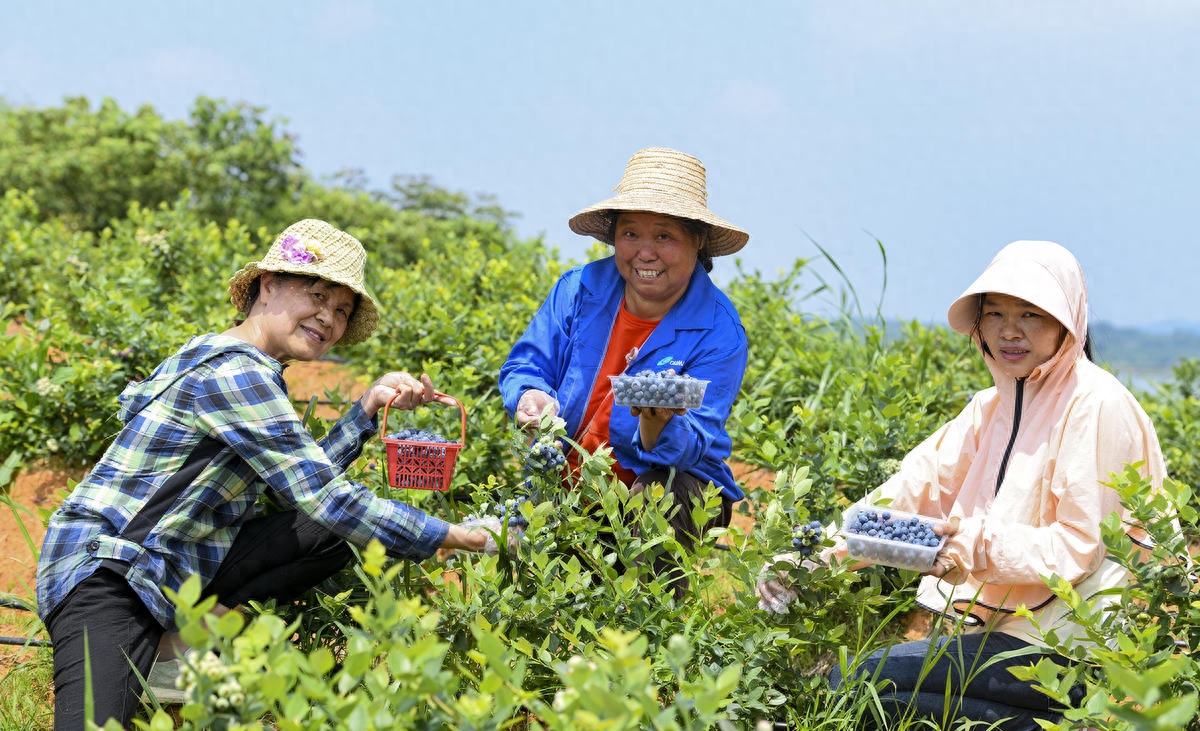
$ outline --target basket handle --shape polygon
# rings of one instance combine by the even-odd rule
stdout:
[[[454,397],[439,391],[434,391],[435,396],[447,398],[451,399],[460,408],[461,426],[461,432],[460,443],[465,445],[466,425],[466,413],[465,408],[462,402]],[[388,415],[390,404],[400,395],[398,394],[387,402],[384,407],[382,420],[380,424],[380,430],[381,436],[386,433],[388,420]]]

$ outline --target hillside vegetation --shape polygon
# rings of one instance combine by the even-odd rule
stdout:
[[[666,729],[749,728],[776,722],[794,728],[850,729],[873,713],[871,683],[832,692],[823,679],[830,666],[896,637],[911,609],[914,573],[876,567],[855,574],[824,568],[811,572],[793,611],[781,619],[758,610],[752,584],[768,557],[790,548],[793,524],[837,521],[843,508],[893,473],[901,457],[990,381],[970,342],[947,329],[910,323],[889,337],[885,324],[807,316],[800,304],[819,282],[802,259],[774,280],[742,271],[725,288],[745,319],[751,361],[729,425],[737,460],[777,475],[772,490],[755,489],[738,509],[755,513],[754,529],[713,535],[692,554],[638,536],[662,535],[664,505],[649,506],[640,532],[621,527],[606,544],[597,540],[596,510],[618,526],[632,499],[611,478],[605,454],[589,455],[573,484],[523,472],[527,437],[515,433],[500,404],[495,377],[510,346],[565,266],[539,239],[519,240],[497,201],[442,189],[422,176],[397,176],[387,190],[371,190],[353,172],[320,182],[302,168],[293,138],[261,109],[199,98],[188,121],[167,121],[148,107],[129,114],[111,103],[72,99],[53,109],[0,108],[0,316],[10,327],[0,346],[0,482],[49,455],[86,466],[116,434],[116,395],[195,334],[227,328],[235,314],[225,295],[229,275],[262,253],[278,231],[297,218],[320,217],[356,235],[369,248],[368,283],[381,305],[381,326],[368,342],[334,351],[351,369],[370,376],[398,368],[428,374],[467,409],[469,433],[449,492],[395,494],[381,480],[383,446],[376,440],[351,471],[355,480],[448,517],[484,512],[529,491],[529,537],[518,556],[451,556],[446,562],[390,563],[372,546],[360,562],[293,607],[254,607],[206,627],[194,584],[179,595],[180,615],[194,648],[216,652],[179,717],[146,711],[155,728],[645,728]],[[1126,474],[1115,482],[1161,544],[1147,560],[1136,556],[1113,530],[1112,549],[1131,564],[1139,580],[1116,612],[1088,618],[1086,600],[1078,608],[1100,645],[1062,648],[1081,661],[1076,670],[1032,669],[1052,696],[1081,683],[1088,699],[1072,713],[1071,728],[1196,728],[1200,596],[1178,558],[1195,538],[1200,412],[1200,361],[1184,360],[1142,400],[1155,422],[1172,472],[1167,504],[1147,500],[1147,487]],[[692,582],[686,599],[671,603],[637,557],[648,550],[678,553]],[[456,414],[434,407],[403,416],[412,425],[456,435]],[[50,729],[51,719],[6,718],[4,695],[21,691],[13,671],[0,688],[0,726]],[[319,436],[329,425],[297,402],[309,428]],[[1182,536],[1161,514],[1178,513]]]
[[[1114,370],[1122,375],[1154,377],[1160,379],[1171,374],[1173,368],[1182,360],[1200,358],[1200,333],[1192,330],[1176,329],[1170,332],[1156,332],[1135,328],[1121,327],[1101,322],[1091,328],[1098,349],[1102,354],[1097,356],[1104,362],[1111,364]]]

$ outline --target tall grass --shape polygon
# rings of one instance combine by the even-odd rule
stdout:
[[[0,731],[40,731],[53,729],[52,661],[50,648],[27,649],[7,647],[0,650],[0,666],[3,670],[3,676],[0,680]],[[6,625],[21,618],[0,614],[0,620]]]

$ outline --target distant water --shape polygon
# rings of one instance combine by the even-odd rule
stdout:
[[[1174,374],[1170,371],[1141,371],[1135,372],[1127,370],[1117,370],[1110,367],[1109,368],[1117,377],[1123,383],[1132,391],[1137,392],[1143,391],[1152,392],[1161,384],[1170,381]]]

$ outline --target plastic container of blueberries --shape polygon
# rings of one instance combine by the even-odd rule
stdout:
[[[847,529],[861,512],[872,511],[889,514],[893,520],[917,518],[928,523],[935,529],[946,524],[944,520],[877,505],[856,505],[848,509],[843,516],[842,534],[845,538],[849,555],[852,559],[925,573],[932,568],[937,554],[945,544],[947,537],[941,536],[937,546],[918,546],[881,537],[852,533]]]
[[[690,409],[698,408],[702,405],[704,396],[709,380],[691,378],[685,379],[689,384],[697,386],[694,394],[677,393],[674,399],[631,399],[623,400],[617,397],[619,384],[635,380],[639,376],[633,375],[621,374],[609,376],[613,389],[614,404],[618,406],[629,407],[679,408]]]

